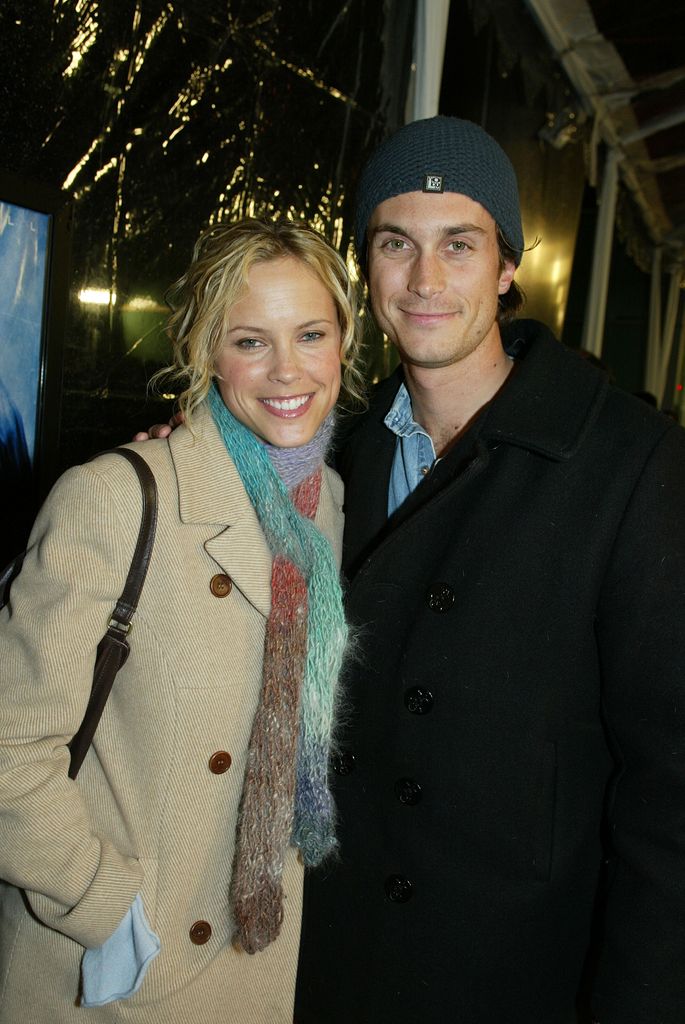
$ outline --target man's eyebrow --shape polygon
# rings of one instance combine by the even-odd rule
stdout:
[[[443,233],[446,235],[460,234],[473,233],[484,234],[486,233],[486,229],[476,224],[468,223],[454,226],[449,226],[443,229]]]
[[[447,225],[441,228],[439,234],[444,237],[462,234],[486,234],[486,229],[479,225],[467,222],[462,224],[452,225]],[[386,222],[378,225],[371,229],[372,236],[382,233],[397,234],[399,235],[410,236],[411,232],[402,226]]]
[[[372,228],[371,230],[372,236],[381,233],[387,233],[404,235],[408,234],[407,230],[400,226],[389,223],[382,223]]]

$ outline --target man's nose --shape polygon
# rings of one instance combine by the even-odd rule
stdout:
[[[445,284],[445,269],[442,261],[437,254],[429,252],[419,254],[413,266],[408,285],[410,290],[424,299],[429,299],[444,290]]]

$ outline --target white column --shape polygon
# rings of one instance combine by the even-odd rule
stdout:
[[[405,116],[407,122],[434,116],[438,111],[450,0],[418,0],[416,8],[412,78],[409,88]]]
[[[601,357],[603,344],[607,297],[612,251],[618,180],[618,157],[615,149],[610,148],[607,155],[603,177],[595,236],[590,286],[587,299],[581,346],[595,355]]]
[[[645,369],[645,381],[644,386],[646,390],[656,395],[658,387],[658,372],[660,356],[661,330],[661,273],[662,251],[658,245],[653,249],[652,265],[646,360]]]

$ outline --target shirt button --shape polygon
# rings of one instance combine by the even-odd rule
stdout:
[[[426,688],[418,687],[413,687],[406,690],[404,696],[404,702],[407,709],[410,713],[418,715],[426,714],[431,711],[434,703],[434,698],[432,692]]]
[[[223,774],[231,767],[232,759],[230,753],[223,751],[215,751],[209,759],[208,765],[211,772],[215,774]]]
[[[387,896],[390,901],[398,903],[405,903],[412,897],[412,883],[407,879],[399,875],[392,875],[387,878],[385,882],[385,891]]]
[[[420,468],[421,475],[425,476],[430,472],[430,467],[429,465],[425,465]]]
[[[426,596],[428,607],[433,611],[437,613],[444,613],[450,610],[454,604],[455,600],[455,595],[453,590],[445,583],[434,583],[429,589]]]
[[[207,921],[199,920],[192,925],[189,932],[190,939],[193,944],[202,945],[206,943],[211,936],[211,926]]]
[[[396,781],[394,787],[397,798],[403,805],[410,806],[418,804],[422,797],[422,788],[420,784],[414,780],[407,778],[403,778]]]
[[[210,581],[210,592],[216,597],[222,598],[226,596],[231,592],[232,586],[231,578],[225,574],[215,574]]]
[[[347,776],[354,770],[355,758],[351,752],[342,752],[335,755],[332,760],[332,766],[334,771],[341,776]]]

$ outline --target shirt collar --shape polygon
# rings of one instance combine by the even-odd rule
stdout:
[[[419,434],[429,437],[425,429],[415,422],[413,416],[410,396],[404,383],[401,383],[394,400],[384,420],[385,426],[398,437],[409,437]]]

